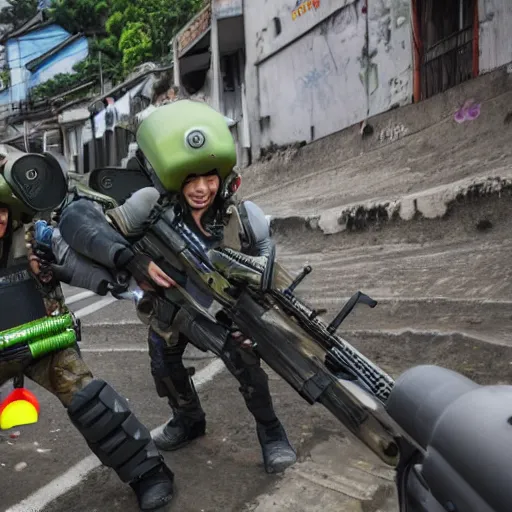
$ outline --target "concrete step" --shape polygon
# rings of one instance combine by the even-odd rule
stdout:
[[[443,243],[427,244],[410,244],[364,245],[344,248],[337,245],[334,239],[332,248],[309,252],[312,248],[308,240],[297,240],[295,246],[281,244],[278,256],[279,261],[294,275],[306,264],[311,265],[314,270],[297,289],[297,293],[320,300],[331,300],[349,296],[359,290],[374,296],[394,300],[408,298],[419,300],[441,299],[470,304],[477,302],[506,302],[512,300],[512,270],[508,262],[512,247],[512,239],[501,240],[498,234],[468,241],[461,240],[450,244]]]
[[[247,505],[242,512],[292,511],[297,512],[320,512],[326,509],[330,503],[336,504],[337,510],[352,511],[367,510],[380,510],[389,512],[397,510],[396,497],[393,482],[393,471],[380,465],[370,454],[356,454],[354,445],[341,436],[331,435],[328,439],[311,449],[301,462],[286,471],[286,477],[273,492],[263,494],[253,503]]]
[[[357,306],[340,327],[339,333],[343,336],[346,331],[377,332],[399,335],[405,333],[434,336],[459,334],[466,338],[499,345],[512,346],[512,302],[482,301],[462,301],[441,298],[416,299],[412,298],[400,299],[378,298],[378,305],[374,310],[362,305]],[[334,318],[348,298],[331,300],[312,297],[308,298],[308,303],[319,309],[326,309],[327,313],[322,317],[327,324]]]
[[[363,229],[372,224],[382,225],[387,222],[396,221],[411,221],[421,219],[442,219],[462,202],[470,201],[476,198],[491,197],[498,199],[505,193],[512,189],[512,161],[510,165],[490,170],[484,175],[472,176],[464,179],[401,196],[394,195],[372,198],[365,201],[350,203],[324,209],[313,214],[301,209],[297,203],[297,209],[283,211],[268,215],[272,228],[278,228],[292,218],[296,222],[303,222],[312,229],[319,229],[323,233],[328,235],[344,231],[354,231]],[[324,202],[324,197],[315,197],[315,202],[320,205]],[[304,205],[304,197],[297,197],[297,202]]]
[[[512,347],[488,343],[479,339],[455,333],[439,333],[411,331],[386,332],[382,330],[370,331],[345,331],[341,333],[342,337],[396,378],[404,371],[412,366],[424,364],[435,364],[461,373],[481,384],[512,384]]]
[[[367,204],[370,200],[379,203],[392,202],[407,197],[414,201],[414,195],[419,193],[418,202],[429,202],[421,196],[423,191],[443,187],[471,178],[485,178],[502,174],[512,167],[512,148],[509,143],[512,130],[507,115],[511,110],[512,90],[512,76],[502,70],[497,73],[457,88],[424,102],[387,113],[369,121],[376,130],[368,137],[362,138],[357,125],[300,148],[279,154],[267,161],[257,163],[243,172],[244,180],[241,192],[245,198],[255,201],[269,214],[281,218],[297,215],[315,217],[329,209],[339,209],[347,205]],[[475,121],[457,124],[452,116],[464,101],[476,96],[481,104],[481,114]],[[401,137],[388,139],[382,135],[386,127],[402,127]],[[411,212],[413,204],[403,206],[404,212]]]

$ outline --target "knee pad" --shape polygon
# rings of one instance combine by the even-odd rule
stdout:
[[[105,466],[111,467],[116,471],[123,482],[132,482],[148,472],[162,465],[163,460],[151,438],[150,432],[135,416],[131,411],[126,400],[122,397],[105,381],[96,379],[75,395],[68,409],[68,414],[72,422],[83,436],[91,449]]]

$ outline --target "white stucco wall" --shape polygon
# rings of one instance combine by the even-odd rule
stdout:
[[[487,72],[509,63],[512,62],[512,0],[479,0],[480,39],[479,43],[480,47],[480,55],[479,62],[480,72]]]
[[[242,0],[212,0],[212,12],[213,16],[219,19],[227,18],[242,15],[243,11]]]
[[[249,22],[246,26],[246,38],[248,27],[251,33],[250,37],[255,41],[257,50],[257,60],[263,59],[287,45],[322,21],[327,19],[335,12],[358,0],[320,0],[318,8],[312,7],[304,14],[293,19],[293,12],[297,7],[297,3],[302,3],[295,0],[280,0],[266,1],[262,6],[260,2],[254,2],[250,0],[245,0],[244,13]],[[279,19],[281,24],[281,33],[276,36],[274,26],[274,18]]]
[[[246,72],[248,104],[251,118],[251,140],[257,157],[258,149],[271,143],[284,144],[320,138],[359,122],[367,117],[410,102],[412,95],[412,53],[410,29],[410,0],[383,0],[369,3],[368,22],[369,60],[365,51],[366,44],[367,22],[362,0],[320,0],[320,5],[293,20],[291,12],[297,7],[293,0],[275,0],[262,8],[249,1],[245,2],[247,68]],[[274,17],[280,18],[282,32],[276,36]]]
[[[319,138],[357,122],[366,116],[367,104],[364,83],[360,78],[362,49],[364,45],[365,21],[363,17],[356,14],[356,4],[352,4],[294,43],[259,66],[260,117],[270,116],[269,123],[262,133],[262,146],[267,146],[272,142],[279,145],[302,140],[311,141],[311,127],[314,127],[314,137]]]
[[[376,115],[396,106],[401,106],[412,102],[413,84],[413,60],[410,0],[383,0],[368,2],[369,30],[369,39],[371,62],[369,78],[370,92],[370,116]]]

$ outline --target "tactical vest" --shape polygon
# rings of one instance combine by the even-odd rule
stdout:
[[[25,246],[24,233],[24,228],[22,227],[13,233],[13,241],[8,259],[7,268],[0,268],[0,332],[46,316],[45,304],[37,282],[31,274]]]

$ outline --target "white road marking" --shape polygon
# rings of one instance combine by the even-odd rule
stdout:
[[[92,297],[96,295],[94,292],[90,291],[84,291],[73,295],[68,298],[64,299],[67,305],[72,304],[79,301]]]
[[[95,455],[90,455],[70,468],[64,473],[19,503],[9,508],[4,512],[39,512],[50,503],[76,486],[93,470],[101,466],[101,463]],[[200,388],[210,381],[225,368],[224,363],[219,359],[217,359],[198,372],[193,378],[196,388]],[[156,434],[163,426],[159,426],[150,433]]]
[[[194,385],[199,388],[203,386],[210,381],[225,368],[224,362],[220,359],[217,359],[211,363],[203,369],[198,371],[196,375],[193,376]]]
[[[88,328],[93,327],[105,327],[128,326],[139,326],[144,325],[141,320],[137,319],[130,319],[120,320],[105,322],[100,321],[98,322],[89,322],[87,325]]]
[[[110,296],[102,299],[79,310],[74,312],[75,316],[79,318],[83,318],[83,317],[91,314],[118,300],[114,297]]]
[[[106,347],[96,348],[84,348],[80,345],[80,352],[85,353],[122,353],[126,352],[147,353],[149,348],[145,347],[142,348],[138,347],[114,347],[110,348]]]

